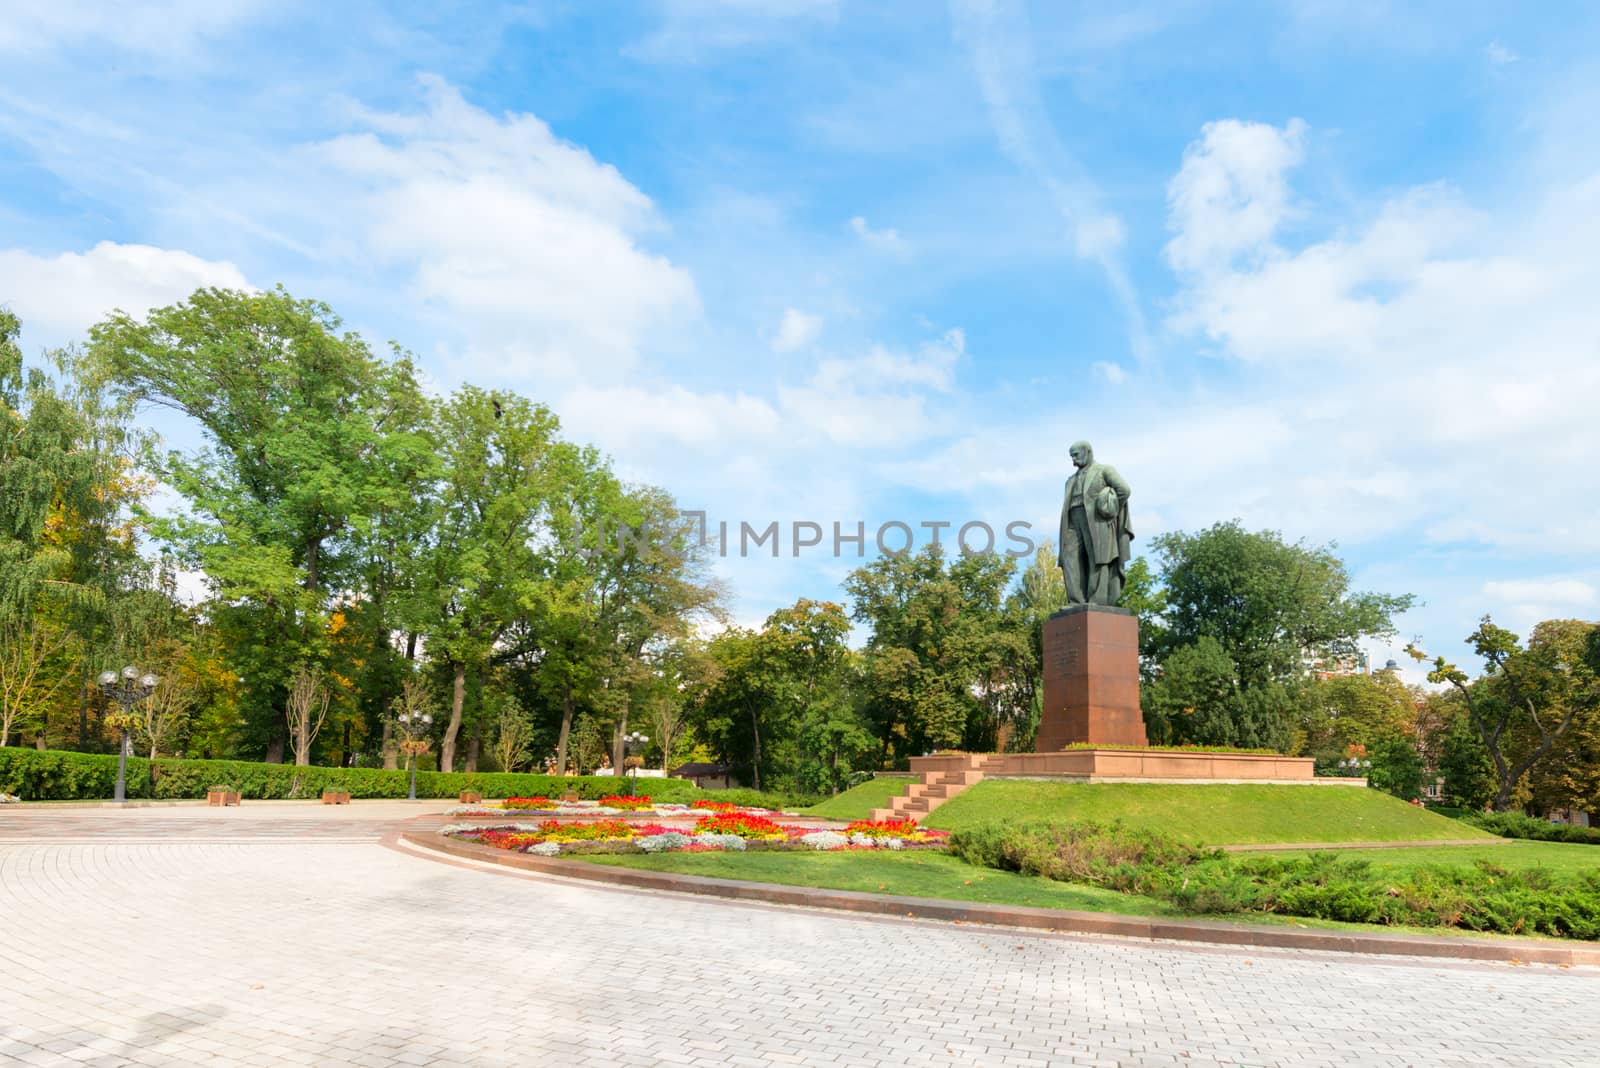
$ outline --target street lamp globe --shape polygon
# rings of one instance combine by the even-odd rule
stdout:
[[[153,690],[159,683],[159,677],[153,674],[147,673],[140,678],[139,682],[142,687],[148,690]]]
[[[122,669],[121,674],[124,679],[131,681],[137,678],[139,674],[138,668],[136,666],[129,664]]]
[[[111,686],[116,683],[118,676],[117,672],[111,670],[107,670],[99,674],[96,681],[103,687]]]

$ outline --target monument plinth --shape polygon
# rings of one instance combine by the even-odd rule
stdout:
[[[1035,753],[1056,752],[1071,744],[1118,746],[1146,746],[1147,742],[1139,695],[1138,629],[1136,617],[1126,609],[1094,604],[1079,604],[1058,612],[1045,621],[1043,631],[1043,697],[1041,717],[1036,734]]]

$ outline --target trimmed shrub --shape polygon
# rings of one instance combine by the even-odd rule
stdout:
[[[1541,934],[1589,940],[1600,939],[1600,871],[1558,872],[1538,868],[1509,870],[1488,862],[1460,866],[1426,865],[1403,871],[1374,871],[1369,861],[1324,852],[1298,857],[1232,854],[1192,847],[1161,835],[1113,826],[990,823],[951,834],[950,851],[974,864],[1150,896],[1191,914],[1267,913],[1373,924],[1461,928],[1512,934]]]
[[[45,800],[109,799],[113,797],[118,761],[115,755],[92,754],[8,747],[0,749],[0,792],[12,793],[25,801]],[[129,756],[126,771],[126,794],[130,799],[151,797],[150,761]]]
[[[1494,813],[1466,812],[1456,817],[1463,821],[1503,837],[1580,844],[1600,844],[1600,828],[1576,826],[1553,822],[1517,812],[1500,812]]]
[[[182,760],[174,758],[143,759],[127,758],[127,794],[128,798],[203,799],[211,785],[228,784],[246,799],[316,798],[324,789],[350,793],[352,798],[403,798],[408,795],[409,773],[405,770],[311,767],[240,761]],[[0,749],[0,789],[26,800],[101,800],[113,797],[117,756],[7,747]],[[486,797],[543,796],[558,797],[570,789],[586,800],[598,800],[617,791],[616,777],[563,777],[511,773],[417,772],[417,796],[436,799],[455,798],[464,790],[479,792]],[[705,795],[685,779],[652,779],[651,792],[657,800],[686,802]]]

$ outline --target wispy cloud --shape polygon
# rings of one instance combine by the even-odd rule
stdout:
[[[772,342],[772,350],[783,353],[792,352],[805,348],[815,341],[821,331],[823,322],[820,316],[812,315],[791,307],[786,308]]]
[[[1105,207],[1097,184],[1053,127],[1041,99],[1026,12],[1017,0],[950,0],[957,40],[971,51],[974,69],[999,143],[1006,156],[1044,185],[1071,231],[1074,253],[1099,265],[1127,320],[1130,353],[1140,361],[1151,354],[1142,308],[1123,255],[1125,229],[1121,219]]]
[[[874,229],[863,216],[857,215],[850,219],[849,224],[851,231],[869,248],[901,258],[909,257],[911,251],[910,246],[893,227]]]

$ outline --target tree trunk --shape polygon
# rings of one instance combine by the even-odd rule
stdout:
[[[307,574],[305,587],[308,592],[317,592],[319,580],[318,569],[318,562],[320,543],[320,539],[314,539],[308,544],[306,562]]]
[[[613,732],[612,755],[613,773],[620,777],[624,774],[626,757],[626,745],[624,739],[627,732],[627,722],[628,710],[625,703],[621,714]]]
[[[446,773],[453,772],[456,743],[463,717],[465,694],[466,666],[464,662],[458,661],[454,664],[451,717],[441,744],[439,770]]]
[[[386,705],[381,711],[382,717],[382,735],[381,746],[383,754],[383,766],[385,770],[399,770],[398,753],[393,736],[393,716],[390,708]],[[405,654],[407,662],[414,662],[417,642],[417,633],[408,631]]]
[[[264,756],[264,762],[271,764],[279,764],[283,763],[285,748],[285,737],[280,733],[273,736],[266,749]]]
[[[570,684],[565,684],[562,691],[562,717],[558,739],[556,775],[564,776],[566,772],[569,740],[575,708]]]
[[[478,764],[481,748],[481,723],[475,723],[469,738],[464,768],[465,773],[475,773],[478,769]]]
[[[761,790],[760,779],[761,745],[759,729],[759,721],[754,705],[751,709],[752,717],[753,743],[752,785],[755,790]]]

